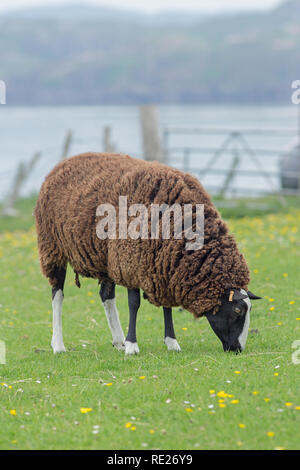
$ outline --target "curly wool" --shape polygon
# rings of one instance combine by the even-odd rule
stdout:
[[[142,289],[152,304],[167,307],[182,306],[198,317],[211,310],[216,312],[221,302],[222,294],[229,288],[247,289],[250,281],[248,268],[245,259],[239,251],[233,236],[229,234],[227,226],[216,209],[207,193],[197,179],[190,175],[156,162],[147,162],[119,154],[87,153],[67,159],[57,165],[45,179],[40,192],[35,211],[41,267],[43,273],[48,279],[51,285],[55,286],[57,269],[64,267],[69,263],[77,275],[94,278],[100,281],[109,279],[122,286]],[[196,251],[187,251],[185,247],[187,240],[183,238],[177,241],[172,234],[170,240],[156,239],[98,239],[95,229],[100,218],[96,216],[96,209],[101,204],[111,204],[115,207],[118,222],[118,210],[119,196],[128,196],[128,206],[135,204],[143,204],[149,208],[151,204],[204,204],[205,229],[204,236],[204,247]]]

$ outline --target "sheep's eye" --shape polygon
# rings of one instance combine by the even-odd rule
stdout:
[[[235,309],[234,307],[234,312],[238,314],[242,313],[241,312],[241,309],[237,307]]]

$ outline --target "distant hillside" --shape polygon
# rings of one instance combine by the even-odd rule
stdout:
[[[108,21],[113,20],[118,17],[119,21],[137,21],[141,23],[158,23],[156,22],[171,24],[193,23],[212,16],[211,14],[205,14],[201,13],[193,14],[183,11],[167,11],[159,13],[144,13],[137,10],[119,9],[103,6],[99,6],[76,3],[71,4],[53,6],[48,5],[40,7],[35,7],[21,8],[10,10],[6,13],[2,14],[0,17],[10,20],[22,19],[25,20],[46,20],[53,19],[62,21],[87,20],[95,19]]]
[[[133,10],[121,9],[117,9],[103,6],[101,7],[77,3],[73,3],[72,5],[68,4],[64,5],[56,4],[58,5],[49,5],[15,9],[1,15],[7,18],[35,19],[59,19],[64,21],[69,20],[73,20],[94,19],[98,18],[102,19],[110,19],[117,15],[115,14],[121,15],[123,19],[132,19],[145,16]]]
[[[108,8],[84,7],[80,5],[31,9],[0,16],[0,79],[7,82],[7,102],[14,105],[129,104],[152,102],[165,103],[256,103],[261,102],[290,103],[290,85],[293,80],[300,79],[300,0],[290,0],[271,12],[228,15],[211,17],[177,14],[149,15]]]

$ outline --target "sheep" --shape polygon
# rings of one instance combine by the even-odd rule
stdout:
[[[100,295],[111,332],[113,345],[127,354],[139,354],[139,349],[136,336],[136,320],[140,302],[140,290],[144,291],[144,297],[153,305],[163,307],[165,328],[164,342],[169,350],[181,351],[173,329],[172,308],[181,306],[197,317],[206,316],[213,330],[222,342],[224,351],[241,352],[245,347],[249,327],[250,299],[259,299],[247,289],[251,278],[246,261],[208,194],[196,178],[181,171],[156,162],[146,162],[123,154],[87,153],[69,158],[59,163],[45,179],[40,191],[35,210],[35,216],[41,269],[52,287],[53,333],[51,344],[54,353],[65,352],[62,331],[62,303],[67,264],[71,265],[75,273],[76,285],[80,287],[79,276],[97,279],[101,285]],[[204,246],[199,250],[186,249],[186,237],[176,238],[174,234],[167,240],[160,237],[153,239],[134,239],[127,237],[99,237],[97,229],[103,219],[98,209],[103,205],[113,207],[119,216],[118,200],[126,196],[129,205],[142,204],[148,208],[152,204],[166,204],[171,208],[175,203],[181,206],[185,204],[200,205],[204,206]],[[126,339],[121,326],[115,300],[115,285],[125,286],[128,290],[129,326]],[[117,216],[117,229],[121,227]]]

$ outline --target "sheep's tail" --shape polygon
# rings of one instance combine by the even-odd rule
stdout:
[[[79,276],[78,272],[75,272],[75,283],[78,288],[82,287],[81,286],[79,278]]]

